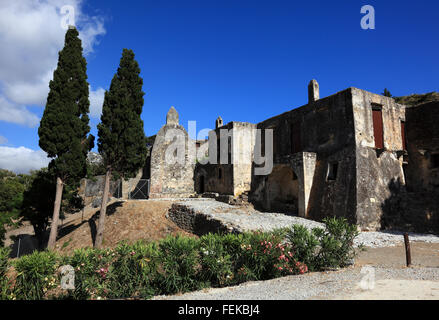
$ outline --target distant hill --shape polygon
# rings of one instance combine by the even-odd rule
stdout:
[[[439,101],[439,92],[430,92],[432,93],[420,94],[414,94],[406,96],[398,97],[393,97],[397,103],[407,105],[409,106],[413,106],[433,101]]]

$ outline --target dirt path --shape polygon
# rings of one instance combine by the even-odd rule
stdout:
[[[356,265],[360,267],[367,265],[372,265],[376,267],[402,268],[406,266],[405,248],[402,244],[398,246],[377,248],[368,248],[366,252],[361,252],[359,256],[356,260]],[[439,244],[435,243],[411,242],[410,246],[411,248],[412,266],[417,267],[428,267],[439,268]]]
[[[359,286],[349,292],[329,297],[327,299],[340,300],[439,300],[439,281],[419,280],[403,280],[388,279],[384,280],[377,280],[375,283],[373,288],[365,290]]]
[[[439,244],[419,243],[412,243],[413,266],[408,269],[405,265],[405,252],[402,246],[378,248],[370,248],[360,254],[356,261],[355,266],[332,272],[316,272],[303,275],[290,276],[266,281],[252,282],[233,287],[204,290],[180,295],[155,297],[155,299],[190,300],[323,300],[401,300],[405,299],[418,300],[439,300]]]

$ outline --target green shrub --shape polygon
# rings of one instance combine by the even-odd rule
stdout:
[[[7,276],[7,272],[9,267],[9,258],[10,250],[11,249],[7,248],[0,247],[0,300],[12,299],[11,290],[10,280]]]
[[[301,225],[294,225],[287,234],[288,241],[291,245],[294,252],[294,256],[296,260],[301,261],[308,266],[310,271],[314,271],[314,269],[316,262],[315,260],[318,252],[318,248],[320,243],[318,238],[315,234],[314,231],[310,232],[307,228]]]
[[[81,248],[74,251],[73,255],[64,259],[62,263],[65,265],[70,265],[74,268],[75,274],[75,289],[71,291],[69,297],[75,299],[81,300],[90,298],[105,297],[108,292],[107,283],[109,268],[115,255],[115,253],[110,249]]]
[[[170,294],[181,292],[185,292],[200,289],[202,286],[198,276],[199,264],[200,259],[198,250],[199,246],[199,241],[193,238],[177,236],[175,237],[169,237],[159,243],[159,261],[161,268],[159,276],[159,288],[157,288],[161,293]]]
[[[311,271],[316,271],[347,266],[357,254],[357,250],[353,246],[354,239],[359,233],[356,226],[348,223],[346,219],[333,217],[324,219],[325,229],[321,228],[314,228],[310,231],[302,226],[296,225],[291,228],[287,235],[288,242],[292,245],[295,255],[295,259],[303,262],[308,266]],[[362,246],[359,246],[358,250],[362,250]]]
[[[54,289],[57,285],[57,280],[55,276],[55,273],[58,267],[56,254],[52,252],[46,251],[40,252],[36,251],[29,255],[23,256],[13,263],[17,273],[15,287],[15,294],[17,299],[34,300],[39,300],[47,297],[46,294],[49,290]]]
[[[0,247],[0,278],[6,276],[6,273],[9,266],[9,262],[10,248],[2,247]]]
[[[225,286],[231,284],[233,280],[233,262],[231,254],[227,251],[227,247],[224,246],[224,235],[212,234],[210,233],[200,238],[200,260],[201,266],[200,277],[201,281],[205,281],[210,286]],[[232,255],[235,250],[232,250]]]
[[[157,278],[158,258],[158,249],[156,243],[149,243],[137,242],[131,245],[124,243],[119,244],[114,251],[116,257],[110,268],[109,279],[109,298],[124,298],[135,297],[147,299],[154,295],[154,282]]]
[[[356,256],[357,252],[354,247],[354,239],[358,236],[359,232],[357,229],[356,225],[349,224],[345,218],[327,218],[322,221],[325,223],[325,230],[316,233],[320,241],[321,248],[316,261],[319,268],[333,268],[344,267],[350,264],[351,260]],[[362,246],[358,247],[361,251]]]
[[[330,218],[324,220],[325,228],[315,228],[310,231],[304,227],[296,225],[289,229],[281,229],[269,232],[248,232],[241,234],[207,234],[198,239],[187,237],[169,237],[159,242],[149,243],[140,241],[133,244],[121,243],[114,249],[78,249],[70,256],[59,257],[53,252],[37,252],[20,258],[13,263],[17,274],[15,279],[7,279],[6,275],[9,265],[9,249],[0,249],[0,299],[89,299],[140,298],[147,299],[154,295],[182,293],[199,289],[207,286],[222,287],[253,280],[265,280],[287,275],[302,274],[310,270],[316,271],[347,266],[356,253],[352,243],[358,234],[356,226],[348,224],[345,219]],[[60,275],[57,271],[60,265],[71,265],[75,272],[75,289],[66,291],[59,288]],[[15,287],[11,287],[12,280],[15,280]]]
[[[285,230],[275,230],[277,231],[263,233],[261,232],[248,233],[244,234],[244,240],[241,245],[241,257],[240,262],[237,267],[236,277],[238,282],[242,282],[254,280],[265,280],[287,275],[302,273],[307,270],[304,264],[295,260],[293,251],[289,244],[284,242],[285,234]]]

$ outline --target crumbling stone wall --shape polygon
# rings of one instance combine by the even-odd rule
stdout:
[[[259,123],[257,127],[261,129],[274,129],[273,141],[274,163],[275,167],[282,165],[290,166],[298,177],[298,181],[301,192],[301,199],[299,203],[299,215],[318,220],[326,216],[338,215],[347,217],[350,221],[355,222],[356,207],[355,190],[355,184],[356,174],[354,128],[351,93],[349,89],[325,98],[311,101],[306,105]],[[269,177],[253,175],[252,180],[252,189],[250,200],[258,207],[265,209],[279,204],[272,200],[267,200],[267,195],[271,185]],[[328,180],[328,173],[329,167],[334,164],[337,166],[337,177],[333,180]],[[319,94],[311,94],[310,97],[318,98]],[[298,142],[299,149],[293,145]],[[265,149],[263,138],[262,143]]]
[[[418,191],[439,192],[439,168],[436,157],[439,157],[439,102],[435,101],[415,107],[407,108],[406,115],[407,121],[406,132],[407,138],[408,160],[407,168],[406,172],[408,188],[414,191]]]
[[[205,187],[205,192],[212,192],[227,195],[239,196],[241,194],[249,191],[251,187],[252,169],[253,155],[255,139],[255,131],[256,125],[250,123],[240,122],[231,122],[222,126],[218,126],[223,123],[217,119],[216,124],[215,135],[210,134],[209,141],[209,152],[216,150],[217,155],[216,164],[211,162],[207,164],[197,166],[195,175],[197,190],[203,175]],[[220,130],[228,130],[228,134],[230,138],[225,151],[227,154],[227,163],[221,163],[221,152],[220,139],[221,135]],[[213,157],[212,154],[210,161]]]
[[[403,156],[408,160],[404,163],[406,181],[404,185],[398,180],[391,181],[389,188],[391,194],[385,201],[383,207],[385,214],[382,220],[382,226],[387,229],[396,229],[420,232],[439,233],[439,167],[433,155],[439,154],[439,102],[431,102],[414,107],[407,107],[406,112],[406,130],[407,150],[408,154]]]
[[[194,194],[195,145],[195,141],[192,145],[185,128],[179,124],[178,114],[172,106],[167,115],[166,123],[158,132],[155,139],[151,154],[151,160],[150,169],[151,173],[150,188],[150,198],[165,198],[170,197],[174,198],[183,197],[188,197]]]
[[[85,178],[80,180],[79,194],[83,199],[84,205],[88,205],[93,204],[94,201],[98,201],[102,198],[103,192],[104,187],[105,175],[101,175],[88,179]],[[121,198],[121,193],[120,180],[111,180],[110,183],[110,194],[109,192],[110,197]]]
[[[383,207],[385,202],[395,191],[390,191],[390,185],[398,180],[400,186],[404,185],[403,162],[403,145],[401,127],[401,122],[405,121],[405,107],[396,103],[394,99],[371,93],[351,87],[355,125],[357,175],[357,224],[364,230],[376,230],[381,228],[381,220],[384,213]],[[375,144],[373,117],[372,112],[373,107],[381,108],[382,114],[384,149],[378,149]]]

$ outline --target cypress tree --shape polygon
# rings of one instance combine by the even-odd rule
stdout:
[[[383,93],[381,94],[384,96],[388,97],[392,97],[392,95],[388,89],[386,88],[385,88]]]
[[[52,160],[49,165],[49,169],[56,175],[56,191],[48,248],[52,250],[55,246],[62,194],[64,184],[75,185],[86,173],[86,156],[93,146],[95,138],[91,135],[87,136],[90,130],[88,113],[89,109],[89,85],[87,81],[86,66],[86,61],[82,54],[82,46],[78,31],[73,27],[69,27],[66,33],[64,47],[59,53],[58,65],[49,84],[49,92],[45,109],[38,132],[39,136],[39,145],[48,155]]]
[[[140,69],[132,50],[123,49],[119,67],[111,82],[110,89],[105,94],[101,118],[101,122],[98,126],[98,146],[99,152],[102,156],[106,170],[106,176],[104,184],[104,190],[98,224],[96,237],[94,246],[99,249],[102,245],[104,229],[106,210],[108,199],[110,179],[113,177],[120,177],[127,179],[134,177],[140,169],[144,166],[146,158],[146,140],[141,115],[144,101],[143,97],[144,93],[142,90],[143,81],[140,76]]]

